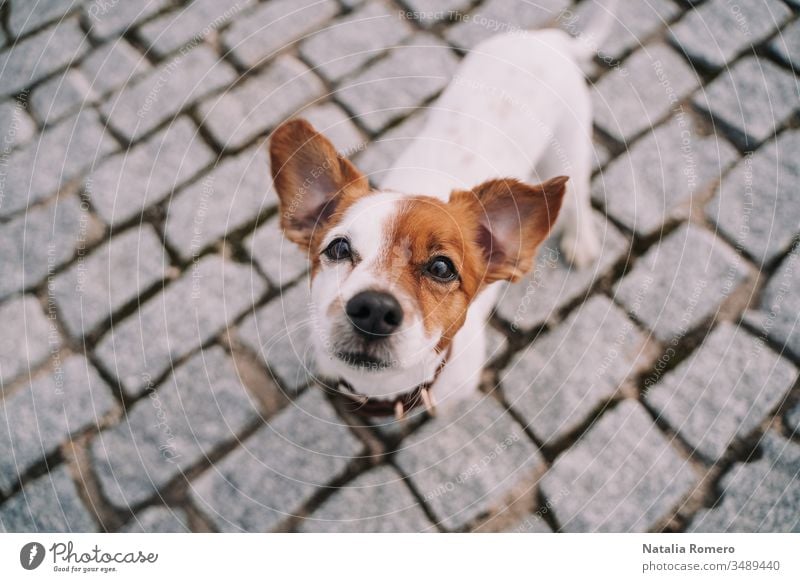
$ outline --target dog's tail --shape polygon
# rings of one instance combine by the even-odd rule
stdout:
[[[609,34],[616,21],[616,11],[618,0],[595,0],[591,3],[591,7],[584,12],[581,19],[587,24],[582,26],[580,31],[573,32],[575,37],[571,44],[574,57],[580,61],[588,61],[599,54],[601,44]]]

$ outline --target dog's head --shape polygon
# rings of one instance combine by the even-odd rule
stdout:
[[[517,280],[531,268],[538,245],[547,237],[560,209],[567,178],[557,177],[535,187],[510,179],[488,181],[468,191],[453,191],[448,202],[420,193],[411,195],[371,189],[367,179],[305,120],[289,120],[274,131],[270,144],[271,169],[280,204],[281,225],[286,237],[307,252],[311,263],[311,289],[315,344],[319,368],[327,375],[344,378],[363,388],[365,378],[369,378],[367,396],[389,397],[410,388],[392,381],[399,377],[429,379],[465,319],[471,302],[485,286],[500,280]]]

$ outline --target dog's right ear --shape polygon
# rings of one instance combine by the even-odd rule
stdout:
[[[302,119],[294,119],[281,124],[272,134],[269,147],[272,176],[280,204],[281,226],[287,238],[307,250],[310,246],[314,232],[322,227],[343,199],[360,195],[369,192],[368,180],[345,158],[339,154],[331,142],[315,130],[311,124]]]

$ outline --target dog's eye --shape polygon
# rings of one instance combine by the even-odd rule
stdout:
[[[439,256],[433,258],[428,264],[425,271],[432,277],[437,280],[445,282],[452,281],[457,278],[457,272],[451,260],[443,256]]]
[[[335,238],[328,246],[325,250],[324,253],[328,258],[335,261],[339,261],[351,258],[352,255],[349,241],[344,238]]]

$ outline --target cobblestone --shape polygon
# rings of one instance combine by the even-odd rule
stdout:
[[[788,427],[792,434],[800,434],[800,403],[795,405],[785,414],[785,421]]]
[[[533,473],[542,466],[542,459],[536,448],[512,419],[491,397],[476,395],[451,405],[448,416],[430,421],[404,441],[396,456],[397,465],[432,511],[439,525],[450,531],[461,530],[487,511],[505,501],[514,488],[530,479]]]
[[[240,382],[232,361],[220,347],[213,347],[197,354],[176,370],[158,390],[150,389],[148,395],[127,412],[126,420],[112,429],[102,432],[93,442],[91,452],[96,474],[105,497],[114,505],[121,508],[134,507],[156,494],[159,489],[205,458],[217,447],[238,437],[241,432],[259,416],[255,405]]]
[[[62,322],[71,337],[80,338],[90,333],[121,308],[134,300],[167,276],[168,258],[158,238],[149,226],[132,229],[112,239],[87,257],[82,257],[73,265],[55,278],[51,290]]]
[[[137,24],[147,20],[160,11],[171,4],[171,0],[146,0],[142,2],[117,2],[112,5],[101,0],[93,0],[85,4],[84,11],[86,15],[85,20],[90,28],[90,34],[96,38],[103,39],[120,36],[134,28]]]
[[[154,381],[179,359],[208,341],[249,308],[264,291],[265,284],[250,268],[224,260],[217,256],[207,256],[194,263],[191,269],[162,292],[142,305],[136,317],[127,319],[115,327],[101,340],[96,349],[96,355],[106,369],[119,380],[128,396],[135,396],[149,388],[150,382]]]
[[[137,81],[124,86],[101,107],[101,111],[112,127],[130,141],[135,141],[195,102],[216,92],[232,82],[236,76],[233,69],[218,58],[212,50],[205,46],[200,46],[184,54],[180,53]]]
[[[35,135],[36,127],[34,122],[27,113],[26,103],[22,101],[8,100],[0,102],[0,138],[2,146],[2,152],[9,152],[14,148],[23,145],[27,142]]]
[[[77,8],[76,3],[72,0],[43,0],[33,3],[17,1],[11,7],[8,23],[9,29],[14,36],[19,37],[68,14]]]
[[[165,229],[165,235],[169,244],[185,259],[195,256],[211,243],[230,232],[238,230],[265,212],[275,207],[277,203],[277,197],[272,189],[266,148],[256,147],[220,162],[212,172],[195,182],[170,201]]]
[[[739,61],[724,71],[708,86],[693,97],[693,104],[698,108],[709,113],[740,149],[750,151],[772,136],[777,128],[786,122],[798,108],[798,81],[791,73],[767,60],[750,57]]]
[[[331,82],[335,83],[360,69],[368,62],[413,34],[414,29],[406,20],[398,16],[398,12],[388,8],[383,2],[368,2],[361,7],[312,36],[302,43],[300,50],[302,57],[314,66],[314,70]]]
[[[420,111],[405,119],[400,123],[377,138],[368,142],[365,147],[364,151],[354,156],[354,161],[360,171],[366,174],[372,183],[379,184],[391,169],[393,162],[411,142],[422,129],[426,117],[424,111]]]
[[[800,20],[796,20],[784,28],[769,44],[770,51],[781,61],[795,70],[800,70]]]
[[[766,433],[760,443],[761,458],[748,463],[737,463],[723,478],[719,486],[722,501],[714,508],[700,512],[690,525],[689,532],[797,532],[800,527],[800,483],[797,477],[797,471],[800,464],[800,446],[771,433]]]
[[[296,392],[308,383],[313,365],[311,350],[311,322],[308,317],[310,297],[308,280],[303,279],[245,320],[239,328],[238,335],[247,347],[260,357],[265,362],[280,385],[290,392]]]
[[[420,504],[414,497],[401,476],[390,466],[381,466],[365,473],[339,489],[309,517],[302,521],[299,532],[348,532],[361,533],[420,532],[433,530],[433,526],[427,518]]]
[[[677,106],[677,102],[684,98],[698,86],[699,80],[692,68],[673,50],[664,44],[655,44],[635,53],[622,63],[622,68],[613,70],[603,76],[595,86],[593,97],[595,113],[595,124],[617,141],[626,142],[644,130],[655,125]]]
[[[63,464],[27,485],[24,490],[18,493],[0,507],[0,529],[9,532],[93,532],[98,530],[91,514],[83,505],[67,468]]]
[[[325,88],[319,79],[295,57],[285,54],[276,60],[265,73],[203,104],[200,109],[203,122],[218,143],[225,149],[236,149],[241,148],[260,135],[265,133],[287,118],[298,113],[303,107],[324,94]]]
[[[33,370],[42,363],[53,350],[57,350],[61,342],[57,332],[36,299],[29,295],[11,299],[0,305],[0,319],[3,323],[4,332],[0,338],[0,392],[18,377]]]
[[[235,21],[223,35],[223,42],[239,65],[248,69],[257,67],[278,52],[294,46],[297,41],[318,30],[325,30],[325,23],[340,10],[335,0],[274,0],[266,4],[261,5],[248,15],[248,18]]]
[[[654,236],[667,221],[688,218],[693,204],[737,159],[737,151],[726,141],[713,136],[699,137],[684,116],[679,116],[638,140],[627,154],[614,160],[593,181],[592,195],[594,200],[602,204],[615,219],[642,237]]]
[[[474,2],[474,0],[404,0],[404,4],[410,9],[401,13],[405,18],[417,20],[422,27],[429,28],[440,22],[450,20],[454,14],[466,11]]]
[[[38,86],[33,92],[31,103],[32,114],[43,124],[51,124],[76,111],[91,104],[97,97],[88,81],[75,69],[69,69],[62,75],[56,76]]]
[[[764,344],[728,323],[721,323],[690,358],[682,362],[647,393],[647,404],[658,411],[661,418],[671,426],[702,456],[711,461],[719,459],[735,439],[747,438],[778,404],[797,378],[797,370],[789,363],[770,351]]]
[[[791,11],[783,2],[772,0],[735,4],[722,0],[712,0],[691,11],[672,30],[672,42],[680,49],[684,51],[693,62],[710,69],[718,69],[728,63],[737,55],[746,51],[751,51],[791,17]]]
[[[260,268],[268,278],[271,283],[277,287],[282,287],[296,280],[307,271],[309,263],[308,256],[295,245],[285,239],[279,225],[279,218],[276,216],[263,225],[250,237],[245,242],[245,246]]]
[[[759,335],[766,334],[781,347],[800,361],[800,323],[797,318],[800,313],[800,296],[792,292],[800,287],[800,268],[797,251],[793,251],[783,262],[764,288],[757,310],[748,313],[747,318],[753,327],[758,330]]]
[[[557,459],[552,468],[543,478],[541,487],[554,512],[562,531],[571,532],[632,532],[647,531],[668,515],[697,483],[698,479],[686,461],[682,459],[637,403],[626,400],[604,416],[582,437],[580,441]]]
[[[796,233],[800,232],[798,221],[798,201],[794,193],[793,185],[800,176],[800,169],[786,153],[796,151],[800,148],[800,130],[783,132],[776,141],[769,142],[750,157],[743,158],[731,172],[724,177],[713,200],[706,207],[706,217],[716,223],[723,235],[736,246],[741,248],[755,261],[760,264],[772,262],[787,249]]]
[[[216,156],[200,137],[197,129],[188,119],[181,117],[168,127],[131,149],[114,156],[98,167],[88,178],[85,187],[94,208],[106,223],[112,225],[123,223],[141,214],[146,208],[163,200],[172,192],[197,175],[199,171],[213,162]]]
[[[457,59],[450,49],[435,37],[422,33],[416,35],[401,45],[393,49],[385,59],[380,60],[341,86],[335,97],[355,116],[356,120],[370,132],[376,134],[397,118],[405,116],[441,91],[447,84],[457,65]],[[421,58],[423,51],[426,56]]]
[[[57,268],[72,258],[85,235],[86,226],[89,220],[79,201],[73,196],[29,211],[24,215],[0,225],[0,300],[15,292],[35,286],[42,282],[53,269]]]
[[[219,531],[271,531],[288,518],[297,514],[316,493],[343,475],[352,458],[362,454],[363,447],[336,415],[319,390],[314,389],[307,392],[271,421],[245,441],[240,448],[194,482],[191,494],[193,501]]]
[[[303,112],[303,117],[307,120],[320,132],[324,134],[345,157],[349,157],[363,151],[366,146],[366,141],[358,129],[347,114],[337,105],[329,102],[311,107]]]
[[[631,373],[638,353],[642,346],[643,337],[624,313],[606,298],[598,297],[588,300],[555,330],[540,338],[511,362],[500,378],[506,400],[511,408],[517,412],[536,437],[546,446],[550,446],[582,425],[593,411],[615,394],[622,381]]]
[[[145,57],[137,51],[123,39],[118,39],[117,41],[108,43],[91,52],[81,63],[80,70],[91,85],[93,91],[102,95],[118,89],[125,84],[133,83],[140,76],[151,69]]]
[[[549,238],[539,250],[535,266],[529,275],[518,283],[509,286],[498,304],[497,313],[505,320],[512,331],[529,332],[554,318],[560,308],[585,296],[596,282],[606,276],[613,265],[623,259],[628,248],[628,243],[624,236],[608,221],[598,213],[594,213],[596,231],[601,247],[601,254],[594,266],[583,269],[576,269],[565,262],[558,247],[559,235],[555,234]]]
[[[664,344],[672,345],[705,321],[715,317],[722,304],[745,279],[747,272],[742,260],[722,242],[699,227],[692,225],[680,228],[663,239],[660,243],[649,250],[636,264],[632,271],[616,285],[615,298],[627,311],[653,331],[653,335]]]
[[[64,120],[46,131],[25,147],[13,153],[9,160],[9,171],[0,193],[5,194],[0,200],[0,217],[10,215],[25,209],[53,195],[68,183],[80,177],[102,158],[115,149],[115,144],[95,113],[87,108],[72,118]]]
[[[185,6],[158,17],[139,27],[139,33],[144,40],[147,47],[160,57],[164,57],[184,46],[197,44],[227,24],[241,11],[245,11],[254,4],[254,0],[196,0]]]
[[[159,506],[149,508],[137,514],[130,522],[119,530],[123,533],[185,533],[191,531],[185,511],[184,510],[170,507]]]
[[[72,436],[101,422],[102,418],[114,408],[114,401],[110,389],[84,357],[75,355],[59,362],[52,374],[35,378],[31,384],[7,396],[0,408],[0,421],[4,429],[0,432],[0,491],[8,491],[16,481],[36,464],[56,451],[60,444]]]
[[[548,0],[529,3],[522,0],[489,0],[475,9],[463,20],[448,29],[445,35],[450,42],[464,49],[472,49],[481,42],[496,34],[506,32],[516,32],[541,28],[556,20],[569,5],[569,0]]]
[[[82,57],[89,46],[84,34],[80,29],[77,20],[73,18],[62,22],[53,29],[44,30],[14,44],[12,48],[7,48],[0,56],[0,69],[3,73],[3,86],[0,92],[5,95],[15,94]]]

